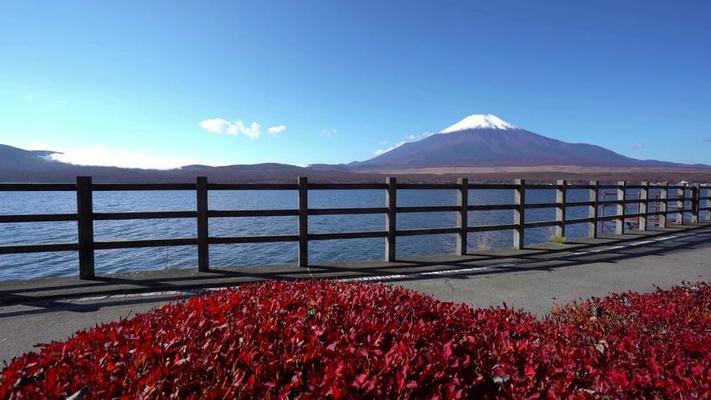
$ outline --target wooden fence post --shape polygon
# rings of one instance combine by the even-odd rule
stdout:
[[[592,203],[588,207],[588,217],[592,219],[592,221],[588,223],[588,233],[589,237],[594,239],[598,237],[598,212],[599,184],[598,180],[590,181],[589,201]]]
[[[396,177],[387,177],[386,180],[387,187],[386,192],[386,202],[387,212],[385,220],[385,228],[387,232],[387,235],[385,243],[385,260],[389,262],[394,262],[396,259],[396,216],[397,196]]]
[[[513,223],[517,226],[514,230],[513,243],[513,247],[518,250],[523,249],[525,234],[524,236],[525,212],[525,179],[518,179],[514,182],[516,186],[514,193],[514,200],[516,208],[514,210],[514,219]]]
[[[663,182],[660,188],[660,195],[659,204],[661,209],[657,211],[662,212],[659,215],[659,228],[667,228],[668,204],[668,186],[669,186],[668,182]]]
[[[93,210],[92,177],[80,176],[76,178],[77,198],[77,216],[78,238],[79,268],[79,273],[80,279],[91,279],[95,278],[94,253]]]
[[[298,228],[299,244],[298,263],[299,267],[308,267],[308,181],[307,177],[298,177],[298,207],[299,229]]]
[[[648,208],[649,190],[649,182],[643,180],[641,183],[640,193],[639,214],[641,214],[639,218],[639,230],[644,231],[648,231],[648,214],[649,206]]]
[[[699,183],[694,183],[692,187],[692,200],[691,223],[695,224],[700,222],[699,221],[700,195],[700,187]]]
[[[468,247],[467,241],[468,231],[467,232],[468,224],[468,178],[461,178],[457,181],[459,186],[458,193],[458,207],[459,205],[458,222],[459,232],[457,242],[457,253],[460,255],[466,255]]]
[[[617,184],[617,207],[616,205],[617,213],[616,211],[617,216],[615,228],[615,233],[620,235],[625,233],[625,208],[626,181],[619,181]]]
[[[208,186],[207,177],[197,177],[196,182],[196,195],[197,217],[197,234],[198,256],[198,271],[203,272],[209,271],[209,236],[208,213]]]
[[[676,205],[677,209],[676,216],[676,223],[680,225],[684,223],[683,216],[684,218],[685,195],[686,190],[683,186],[677,189],[677,196]]]
[[[566,213],[567,195],[566,180],[558,180],[556,183],[556,201],[557,205],[556,210],[556,220],[557,224],[555,227],[555,235],[559,237],[565,237],[566,233]]]

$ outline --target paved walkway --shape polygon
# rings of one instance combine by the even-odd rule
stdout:
[[[686,226],[648,232],[636,232],[594,240],[582,239],[563,245],[544,245],[522,251],[501,250],[468,256],[437,256],[400,261],[396,263],[374,262],[350,263],[315,266],[307,270],[293,267],[246,268],[200,273],[193,271],[162,271],[116,276],[89,281],[67,278],[0,283],[0,361],[34,349],[33,344],[65,339],[77,330],[87,328],[101,322],[119,319],[155,307],[173,299],[193,294],[201,288],[228,286],[261,279],[332,278],[344,280],[388,282],[428,293],[444,300],[468,303],[477,306],[496,306],[502,303],[543,315],[556,303],[564,304],[572,300],[627,290],[650,291],[656,286],[668,287],[683,281],[711,281],[711,227],[697,226],[690,228]]]

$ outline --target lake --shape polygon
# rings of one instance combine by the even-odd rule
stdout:
[[[114,273],[177,268],[197,268],[197,246],[135,249],[96,250],[96,274],[101,275]],[[183,211],[196,209],[194,191],[94,192],[94,212],[158,211]],[[165,219],[157,220],[95,221],[95,241],[196,237],[196,219]],[[0,280],[78,275],[78,257],[76,252],[0,255]],[[210,245],[210,264],[214,267],[284,264],[294,264],[297,259],[297,243],[219,245]],[[76,194],[72,192],[0,192],[0,214],[76,213]],[[210,191],[209,208],[215,210],[279,209],[297,208],[297,193],[293,191]],[[0,245],[62,243],[77,242],[76,222],[0,224]],[[298,222],[295,217],[210,218],[210,236],[240,236],[297,234]],[[309,258],[311,263],[334,261],[380,259],[384,258],[384,238],[323,241],[309,242]],[[349,207],[383,207],[386,203],[384,190],[311,190],[308,195],[310,208]],[[309,233],[385,230],[384,215],[309,216]],[[397,253],[399,257],[408,257],[455,252],[456,234],[397,237]],[[398,190],[398,206],[455,205],[457,194],[455,190]],[[456,226],[456,212],[398,214],[397,229],[445,227]],[[512,231],[469,234],[469,251],[484,247],[506,248],[512,246]],[[471,205],[513,203],[513,190],[471,190],[468,197]],[[476,211],[469,214],[469,225],[500,224],[513,224],[513,211]],[[526,190],[527,203],[555,202],[555,191],[551,189]],[[526,229],[526,244],[540,243],[549,240],[553,227]],[[528,209],[525,222],[549,221],[555,218],[555,209]],[[588,231],[585,223],[567,226],[567,237],[584,237]],[[568,201],[587,201],[589,191],[570,189],[568,193]],[[587,218],[587,207],[569,207],[567,219]],[[606,207],[599,212],[605,215],[614,214],[614,207]],[[637,193],[630,190],[627,198],[636,198]],[[607,194],[605,200],[614,200],[616,196]],[[634,205],[628,212],[637,212]],[[612,229],[613,223],[609,222],[607,228]]]

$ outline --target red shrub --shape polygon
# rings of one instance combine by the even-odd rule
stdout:
[[[479,309],[443,302],[406,290],[387,286],[320,281],[314,282],[267,282],[206,294],[122,321],[80,332],[67,341],[51,343],[38,352],[15,359],[0,375],[0,398],[64,398],[84,388],[87,398],[349,398],[353,397],[380,398],[604,398],[703,398],[711,392],[711,287],[705,283],[646,295],[627,294],[570,305],[540,322],[527,313],[503,309]]]

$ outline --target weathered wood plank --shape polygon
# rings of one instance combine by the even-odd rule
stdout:
[[[308,181],[307,177],[299,177],[298,180],[298,242],[299,242],[298,249],[298,263],[299,267],[308,267],[308,212],[309,208],[308,203]]]
[[[537,222],[530,222],[523,224],[524,228],[529,229],[527,228],[532,228],[547,227],[552,226],[559,227],[562,223],[563,222],[555,221],[539,221]]]
[[[385,218],[385,230],[387,231],[387,235],[385,239],[385,260],[391,262],[396,261],[396,233],[397,203],[397,190],[398,186],[395,177],[388,177],[386,180],[387,187],[386,194],[386,204],[387,212]]]
[[[371,183],[309,183],[309,189],[312,190],[382,190],[387,189],[387,184]]]
[[[0,215],[0,223],[16,223],[39,222],[47,222],[70,221],[77,221],[77,214],[19,214],[17,215]]]
[[[345,232],[323,233],[309,233],[309,240],[325,240],[348,239],[375,238],[382,238],[387,237],[388,231],[364,231],[362,232]]]
[[[208,216],[212,218],[243,217],[266,217],[289,216],[299,216],[299,209],[266,209],[264,210],[208,210]]]
[[[76,181],[77,193],[77,217],[79,264],[79,271],[80,279],[91,279],[95,277],[94,262],[94,242],[93,219],[93,198],[92,194],[93,186],[91,177],[77,177]]]
[[[640,213],[638,229],[642,231],[648,231],[648,202],[647,202],[649,195],[649,184],[647,181],[643,181],[640,188],[640,194],[639,213]]]
[[[515,210],[518,206],[514,204],[494,204],[492,205],[469,205],[468,210],[471,211],[485,211],[506,210]]]
[[[414,190],[446,190],[459,189],[459,185],[456,183],[397,183],[397,189]]]
[[[201,272],[205,272],[209,271],[209,229],[208,206],[208,182],[207,177],[197,177],[196,181],[197,231],[198,263],[198,270]]]
[[[237,244],[260,243],[294,242],[298,242],[300,238],[299,235],[272,235],[268,236],[251,236],[229,237],[209,237],[209,244]]]
[[[459,189],[457,195],[458,212],[457,217],[457,223],[459,230],[457,239],[456,250],[457,254],[466,256],[468,247],[467,238],[468,240],[468,234],[467,230],[468,226],[468,196],[469,190],[467,178],[460,178],[458,181]]]
[[[566,233],[566,207],[567,199],[566,180],[558,180],[556,186],[556,201],[557,205],[556,210],[556,217],[555,234],[559,237],[565,237]]]
[[[615,233],[620,235],[625,233],[625,217],[626,209],[625,211],[626,191],[626,181],[619,181],[616,193],[617,193],[616,197],[618,202],[616,208],[616,214],[621,218],[616,219],[615,228]]]
[[[0,254],[17,254],[28,253],[49,252],[72,251],[78,251],[78,243],[65,243],[63,244],[45,244],[23,245],[14,245],[0,246]]]
[[[488,183],[469,183],[469,190],[512,190],[516,188],[516,185],[512,184]]]
[[[516,224],[502,224],[498,225],[477,225],[468,227],[467,232],[486,232],[491,231],[510,230],[515,229],[520,225]]]
[[[527,209],[539,209],[554,208],[558,208],[560,204],[556,203],[528,203],[523,206]]]
[[[513,248],[519,250],[524,248],[524,239],[525,227],[524,229],[526,204],[525,197],[525,179],[519,179],[515,181],[516,187],[514,191],[514,202],[517,206],[514,212],[514,224],[516,227],[513,231]]]
[[[93,213],[93,218],[95,221],[106,220],[127,220],[150,219],[160,219],[183,218],[197,218],[197,212],[193,211],[159,211],[157,212],[129,212],[107,213]]]
[[[208,183],[208,190],[233,190],[235,191],[244,190],[298,190],[299,188],[298,184],[278,183]]]
[[[425,228],[409,229],[405,229],[397,230],[396,233],[397,236],[413,236],[424,235],[447,234],[454,234],[459,233],[460,230],[459,227],[442,227],[438,228]]]
[[[403,206],[395,208],[398,213],[418,213],[441,212],[460,212],[460,206]]]
[[[596,180],[590,182],[589,197],[588,218],[592,220],[588,223],[588,236],[591,238],[598,238],[598,224],[599,202],[599,182]]]
[[[48,191],[76,191],[76,184],[52,184],[30,183],[0,183],[0,191],[4,192],[7,191],[25,192]]]
[[[179,190],[188,191],[188,190],[192,191],[196,190],[196,185],[193,183],[127,183],[123,184],[103,183],[101,184],[93,184],[93,191],[160,191],[165,190],[170,191]]]
[[[387,207],[373,207],[371,208],[323,208],[309,209],[309,215],[347,215],[370,214],[380,214],[387,213]]]
[[[94,242],[94,248],[98,250],[113,249],[143,248],[146,247],[160,247],[183,246],[193,246],[198,244],[197,238],[176,238],[172,239],[148,239],[138,240],[116,241],[100,241]]]

